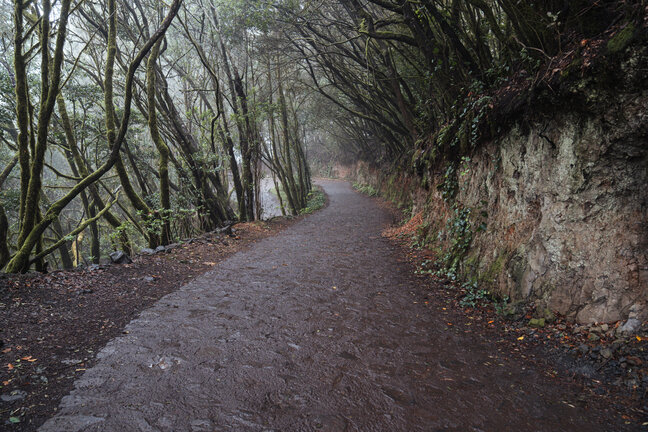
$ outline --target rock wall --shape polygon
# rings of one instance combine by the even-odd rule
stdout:
[[[456,168],[456,199],[446,202],[442,196],[444,172],[429,173],[428,188],[423,188],[420,176],[386,171],[363,163],[333,169],[334,174],[372,185],[400,205],[413,207],[412,214],[423,210],[426,222],[420,233],[427,237],[427,243],[441,255],[456,246],[456,230],[451,225],[459,210],[467,209],[470,247],[461,257],[460,272],[464,278],[474,277],[483,285],[515,301],[533,301],[580,322],[609,322],[631,318],[648,319],[648,125],[648,93],[644,91],[607,99],[597,115],[586,115],[558,107],[554,113],[516,124],[502,137],[479,147],[477,151]]]

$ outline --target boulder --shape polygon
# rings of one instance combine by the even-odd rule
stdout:
[[[109,254],[111,261],[115,264],[128,264],[132,263],[132,261],[128,255],[122,251],[116,251]]]

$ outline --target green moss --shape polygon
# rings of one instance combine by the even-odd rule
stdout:
[[[635,26],[630,22],[626,27],[608,41],[607,48],[609,53],[617,53],[623,50],[628,46],[632,39],[635,33]]]
[[[477,255],[471,255],[467,257],[466,257],[463,262],[463,266],[465,275],[470,276],[474,275],[478,273],[479,259]]]
[[[524,276],[526,270],[527,264],[526,254],[523,247],[512,256],[509,262],[508,266],[508,270],[515,288],[516,293],[520,298],[522,295],[522,287]]]
[[[543,328],[545,325],[545,318],[534,318],[529,321],[529,327],[536,328]]]
[[[485,272],[480,275],[480,281],[487,283],[493,283],[499,275],[503,272],[505,264],[508,262],[509,255],[504,253],[500,253],[497,257],[491,264]]]
[[[572,73],[573,72],[581,68],[583,64],[583,60],[582,57],[576,57],[561,73],[561,77],[564,79],[569,77]]]

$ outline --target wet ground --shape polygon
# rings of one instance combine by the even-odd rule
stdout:
[[[163,298],[126,327],[125,334],[109,343],[98,355],[98,362],[75,383],[75,390],[62,401],[59,414],[41,427],[43,431],[520,431],[619,431],[617,418],[601,418],[601,413],[568,403],[579,390],[552,380],[519,359],[497,357],[488,341],[453,329],[432,307],[411,301],[424,289],[413,276],[411,268],[399,261],[399,250],[379,233],[392,219],[369,198],[356,194],[346,182],[321,182],[330,198],[329,206],[274,237],[262,240],[249,250],[226,259],[209,272]]]

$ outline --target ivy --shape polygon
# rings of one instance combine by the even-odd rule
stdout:
[[[446,276],[453,280],[457,279],[457,276],[461,262],[467,253],[473,240],[473,232],[471,218],[471,208],[461,208],[455,205],[454,210],[454,217],[447,221],[446,230],[449,237],[449,246],[440,258],[439,262]]]

